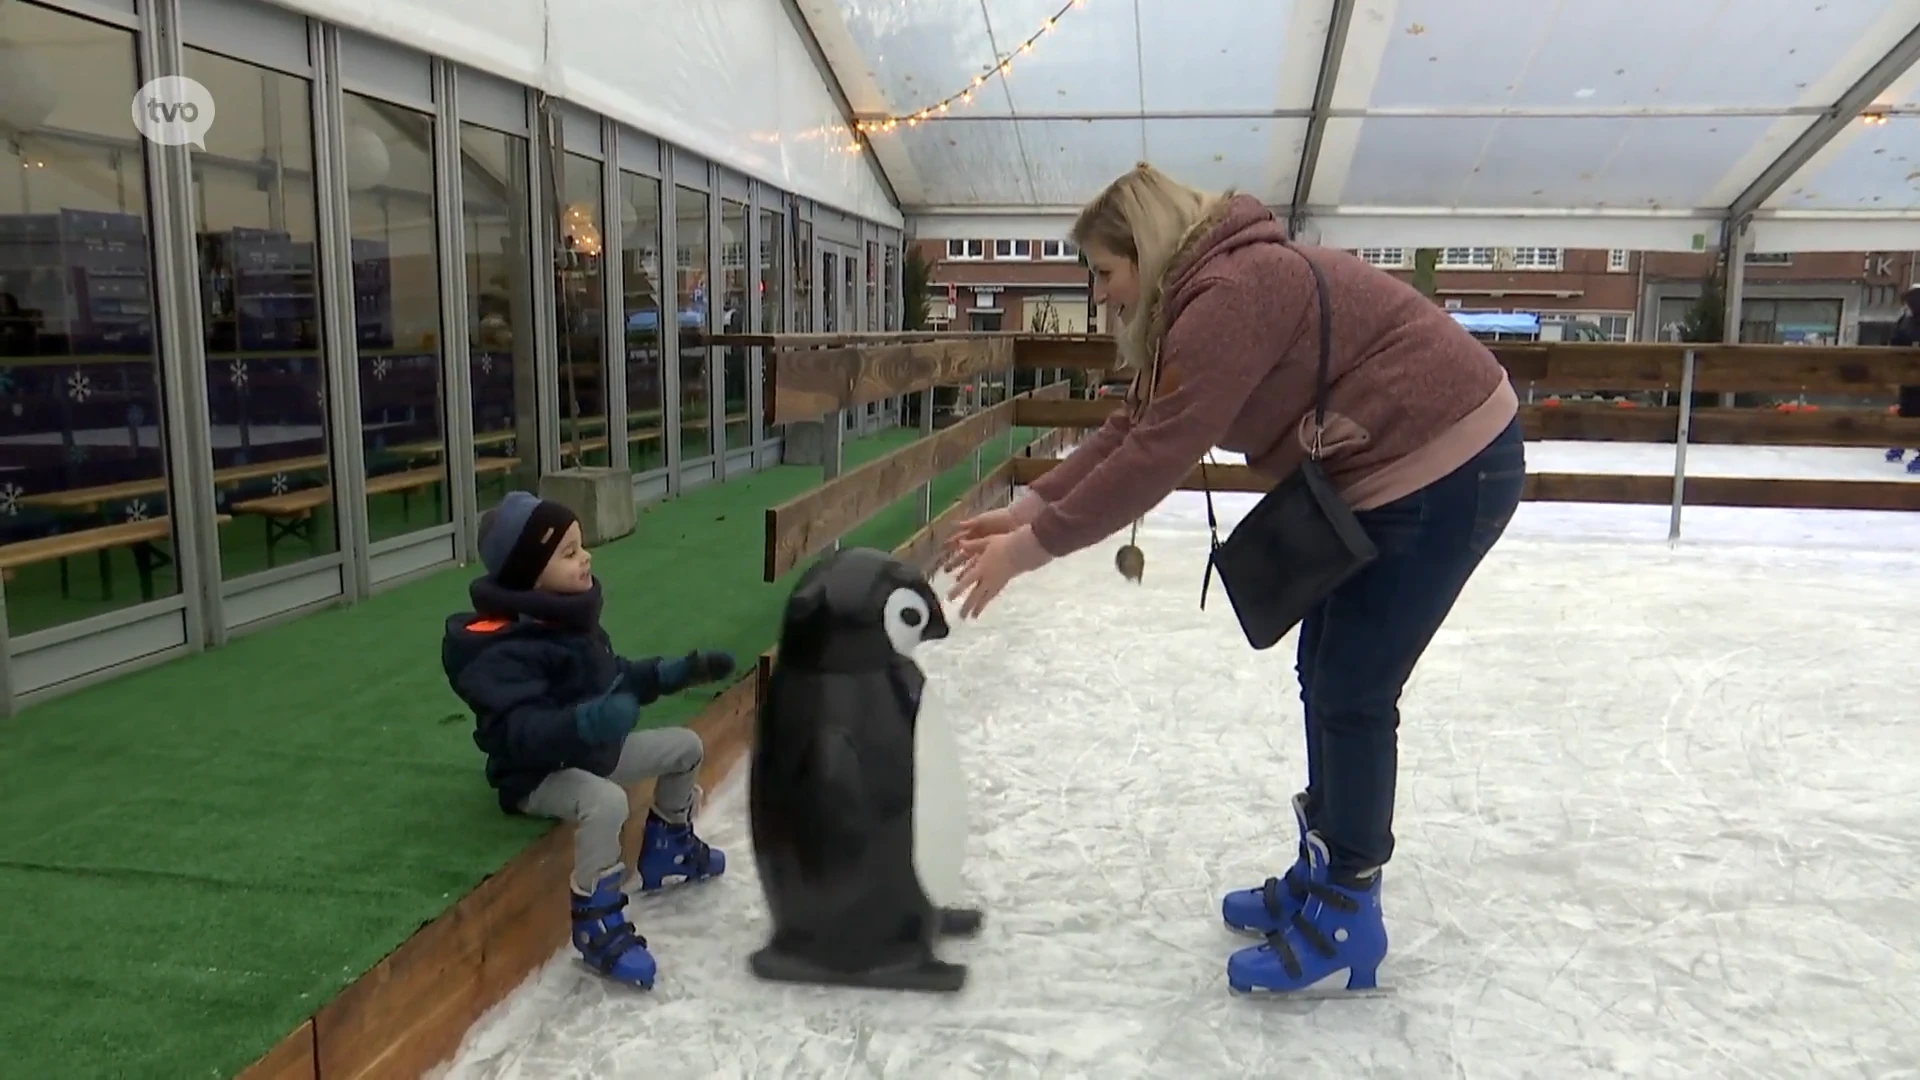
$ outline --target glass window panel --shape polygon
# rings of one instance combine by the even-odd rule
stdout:
[[[564,465],[606,466],[607,462],[605,347],[604,260],[602,221],[603,185],[600,161],[567,152],[562,156],[560,243],[561,268],[556,285],[557,349],[562,455]]]
[[[879,276],[880,272],[880,245],[874,241],[867,241],[865,248],[864,270],[865,280],[865,327],[869,332],[881,330],[883,315],[880,302]]]
[[[446,488],[446,454],[440,282],[435,209],[434,119],[415,110],[350,93],[344,95],[343,119],[352,267],[354,327],[369,536],[374,543],[451,520]]]
[[[885,297],[885,317],[884,328],[890,330],[899,330],[903,328],[899,277],[900,257],[900,250],[897,245],[889,244],[885,249],[885,264],[882,281]]]
[[[337,551],[321,310],[322,289],[308,81],[198,49],[184,49],[185,74],[207,86],[215,100],[227,104],[206,134],[206,150],[190,150],[201,314],[217,506],[234,520],[220,528],[222,575],[229,579]]]
[[[703,192],[676,185],[676,233],[677,307],[680,336],[679,344],[681,461],[693,460],[712,453],[707,333],[708,329],[709,252],[709,196]]]
[[[822,302],[820,332],[825,333],[840,332],[839,275],[839,256],[832,249],[823,247],[820,256],[822,291]]]
[[[628,412],[627,416],[629,467],[637,473],[665,466],[661,314],[663,289],[661,262],[661,182],[654,178],[623,172],[621,176],[622,248],[622,279]]]
[[[17,130],[0,141],[0,311],[0,549],[7,553],[5,600],[9,632],[18,636],[177,592],[170,521],[142,146],[129,124],[127,108],[139,83],[131,33],[24,4],[12,4],[6,27],[10,91],[32,91],[4,103]]]
[[[815,326],[813,276],[813,231],[811,222],[799,221],[793,225],[796,241],[792,255],[792,265],[794,269],[793,304],[791,325],[793,332],[804,333],[814,332]]]
[[[532,309],[534,294],[529,186],[530,164],[528,139],[462,123],[460,132],[465,263],[463,278],[467,294],[469,363],[478,508],[491,508],[511,489],[536,489],[538,468],[538,415]]]
[[[721,266],[723,298],[718,324],[721,332],[742,333],[749,329],[746,323],[750,269],[746,251],[748,235],[747,206],[730,200],[722,200],[721,235],[722,239]],[[729,346],[724,349],[722,385],[723,389],[725,446],[729,451],[752,446],[752,423],[748,405],[748,352],[743,346]]]
[[[783,285],[786,219],[780,214],[770,211],[761,211],[761,241],[759,245],[759,288],[761,296],[761,316],[759,332],[776,335],[785,331],[787,321],[783,298]],[[762,424],[768,434],[773,434],[774,389],[770,378],[771,368],[765,364],[764,355],[759,358],[762,389]]]

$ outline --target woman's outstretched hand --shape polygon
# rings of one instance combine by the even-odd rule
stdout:
[[[1029,527],[1020,526],[1010,531],[960,541],[957,546],[958,579],[946,599],[961,600],[960,618],[976,619],[1013,578],[1044,565],[1053,558],[1042,548]]]
[[[939,566],[940,571],[957,574],[963,566],[973,560],[965,553],[965,545],[1014,531],[1021,526],[1010,507],[1002,507],[973,516],[962,521],[943,546]]]

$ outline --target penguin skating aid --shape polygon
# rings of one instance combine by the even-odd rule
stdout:
[[[958,890],[958,844],[951,841],[954,822],[922,818],[918,797],[953,797],[964,784],[955,760],[939,763],[923,782],[917,753],[952,755],[951,730],[919,729],[924,675],[910,655],[919,643],[944,637],[949,629],[937,596],[922,574],[891,556],[873,549],[849,549],[829,556],[805,571],[786,605],[776,657],[759,714],[750,777],[750,816],[756,862],[773,923],[772,941],[751,957],[751,970],[763,979],[872,988],[953,992],[965,986],[966,968],[939,960],[933,946],[939,936],[977,931],[982,917],[975,909],[938,905],[928,890],[949,901]],[[922,839],[947,846],[922,849]]]

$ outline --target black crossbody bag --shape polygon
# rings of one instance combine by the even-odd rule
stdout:
[[[1200,465],[1212,547],[1202,588],[1201,605],[1204,609],[1212,578],[1217,573],[1245,635],[1254,650],[1265,650],[1276,644],[1332,592],[1377,557],[1377,550],[1352,511],[1320,467],[1327,412],[1331,354],[1331,311],[1326,281],[1316,263],[1297,247],[1287,245],[1306,261],[1315,279],[1320,315],[1319,351],[1314,410],[1314,428],[1309,454],[1297,471],[1269,491],[1222,542],[1204,462]]]

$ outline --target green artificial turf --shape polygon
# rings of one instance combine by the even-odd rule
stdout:
[[[234,1075],[552,825],[502,814],[483,778],[468,716],[447,688],[437,659],[443,617],[464,607],[470,571],[449,570],[349,607],[322,613],[41,705],[0,727],[0,1077],[218,1077]],[[777,467],[642,509],[636,534],[594,552],[607,597],[604,623],[623,655],[668,654],[694,647],[730,649],[749,671],[752,658],[771,645],[788,583],[762,584],[764,510],[818,484],[818,468]],[[917,528],[917,493],[872,518],[845,542],[892,548]],[[849,467],[910,443],[918,433],[896,430],[846,445]],[[684,723],[716,694],[692,692],[648,711],[645,724]],[[935,508],[949,504],[974,481],[970,462],[935,482]],[[995,439],[986,467],[1003,460],[1008,444]]]

